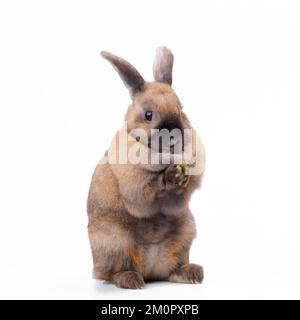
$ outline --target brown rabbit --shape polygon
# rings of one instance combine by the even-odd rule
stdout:
[[[186,283],[201,283],[203,279],[203,270],[201,266],[189,263],[189,250],[196,233],[194,220],[188,205],[191,194],[200,184],[204,172],[205,156],[203,147],[182,109],[182,105],[171,86],[172,80],[173,56],[170,50],[161,46],[157,51],[153,69],[155,82],[146,82],[135,68],[126,61],[108,52],[101,52],[102,56],[113,65],[131,94],[132,102],[127,111],[126,124],[117,134],[111,146],[95,169],[90,188],[88,200],[88,215],[89,219],[88,230],[94,265],[93,274],[95,278],[114,282],[117,287],[135,289],[144,287],[145,281],[156,280],[163,280]],[[183,147],[175,148],[179,143],[177,137],[171,137],[171,144],[166,150],[160,142],[157,148],[150,142],[157,132],[164,129],[170,131],[177,130],[184,135],[187,130],[193,132],[189,139],[184,139]],[[125,157],[134,154],[136,158],[143,150],[157,155],[158,162],[130,161],[116,151],[125,147]],[[187,145],[191,145],[190,158],[177,162],[181,150],[185,155]],[[146,132],[146,137],[138,134],[136,129]],[[165,154],[169,156],[170,162],[164,163]],[[192,172],[190,168],[197,168],[196,174]],[[146,160],[150,157],[148,152]]]

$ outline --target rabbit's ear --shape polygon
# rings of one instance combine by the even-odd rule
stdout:
[[[172,77],[173,61],[174,59],[171,50],[166,47],[158,47],[156,51],[156,56],[154,60],[153,69],[153,73],[155,81],[164,82],[170,85],[172,85]]]
[[[101,56],[110,62],[118,73],[125,85],[128,89],[130,93],[131,97],[133,97],[137,92],[142,90],[145,83],[145,81],[138,71],[128,62],[125,60],[108,52],[102,50],[101,55]]]

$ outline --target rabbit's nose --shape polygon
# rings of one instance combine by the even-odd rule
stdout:
[[[182,127],[181,123],[177,120],[168,120],[164,121],[164,122],[160,124],[159,128],[158,128],[159,130],[166,129],[170,131],[172,131],[174,129],[178,129],[182,131]]]

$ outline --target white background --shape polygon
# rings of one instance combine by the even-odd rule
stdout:
[[[0,130],[1,138],[0,195],[0,298],[143,299],[165,298],[170,299],[234,299],[300,298],[300,207],[299,203],[300,159],[299,143],[300,131],[300,4],[298,0],[210,1],[73,1],[26,1],[0,0]],[[175,55],[174,87],[182,101],[186,112],[205,143],[207,154],[207,170],[202,189],[194,194],[190,205],[197,222],[198,236],[192,247],[191,260],[205,266],[205,282],[201,285],[154,283],[139,291],[123,290],[91,279],[92,264],[87,234],[86,198],[94,167],[108,146],[114,133],[122,124],[124,113],[130,101],[128,93],[112,67],[98,55],[101,50],[111,51],[127,59],[137,67],[146,79],[152,80],[151,68],[155,50],[158,45],[168,45]]]

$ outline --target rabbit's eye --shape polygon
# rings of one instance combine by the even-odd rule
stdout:
[[[151,111],[146,111],[145,115],[145,119],[148,121],[151,121],[152,120],[153,112]]]

